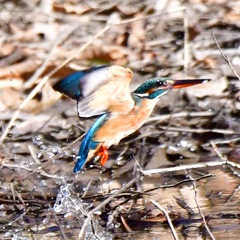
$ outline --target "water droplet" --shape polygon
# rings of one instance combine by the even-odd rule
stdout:
[[[56,153],[60,152],[60,149],[57,147],[53,147],[52,150],[53,153],[58,154]]]
[[[47,217],[43,219],[43,224],[45,224],[45,225],[49,223],[49,218]]]
[[[121,224],[120,223],[116,223],[115,226],[115,228],[117,228],[121,227]]]
[[[97,215],[101,215],[103,213],[101,211],[100,211],[93,212]]]

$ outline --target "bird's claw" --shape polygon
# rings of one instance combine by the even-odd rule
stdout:
[[[101,146],[101,151],[97,153],[99,154],[96,155],[101,156],[100,163],[102,167],[106,162],[108,159],[109,154],[108,153],[107,148],[103,146]]]

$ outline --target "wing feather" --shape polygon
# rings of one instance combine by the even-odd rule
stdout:
[[[100,115],[107,112],[130,112],[134,105],[134,102],[132,98],[130,93],[129,86],[133,76],[132,72],[128,69],[120,66],[100,66],[102,67],[93,68],[89,70],[72,74],[62,80],[54,86],[54,89],[59,91],[63,93],[72,98],[77,100],[77,105],[78,113],[80,117],[90,117]]]
[[[95,73],[96,75],[103,70],[108,68],[108,66],[97,66],[99,67],[95,67],[82,71],[75,72],[69,75],[58,82],[54,85],[53,86],[54,90],[56,90],[66,95],[71,98],[76,100],[78,98],[82,95],[82,90],[87,91],[89,91],[88,88],[90,87],[86,86],[86,90],[82,87],[85,85],[88,75],[91,79],[94,77]],[[101,82],[102,78],[104,82],[103,76],[101,79],[101,75],[100,73],[100,77],[97,78],[97,81],[93,81],[93,87],[97,87],[97,85],[101,84]]]

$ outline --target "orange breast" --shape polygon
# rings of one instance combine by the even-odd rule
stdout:
[[[135,105],[131,111],[128,114],[112,115],[106,122],[96,133],[94,140],[98,142],[102,142],[104,146],[109,147],[114,144],[118,144],[121,139],[134,132],[142,126],[146,121],[149,117],[152,112],[153,109],[157,102],[157,98],[153,100],[143,99],[140,105]]]

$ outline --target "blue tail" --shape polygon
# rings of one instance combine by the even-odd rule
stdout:
[[[101,66],[93,67],[89,69],[82,71],[75,72],[64,78],[58,82],[53,86],[54,90],[56,90],[64,94],[73,99],[77,99],[81,96],[80,87],[80,83],[81,79],[89,73],[101,68],[106,67],[106,64],[105,66]]]
[[[108,115],[106,112],[105,114],[101,115],[91,127],[87,133],[84,137],[80,146],[80,149],[78,155],[76,164],[73,170],[74,173],[76,173],[82,168],[85,163],[87,159],[88,155],[90,149],[94,149],[100,144],[92,139],[97,130],[99,129]]]

